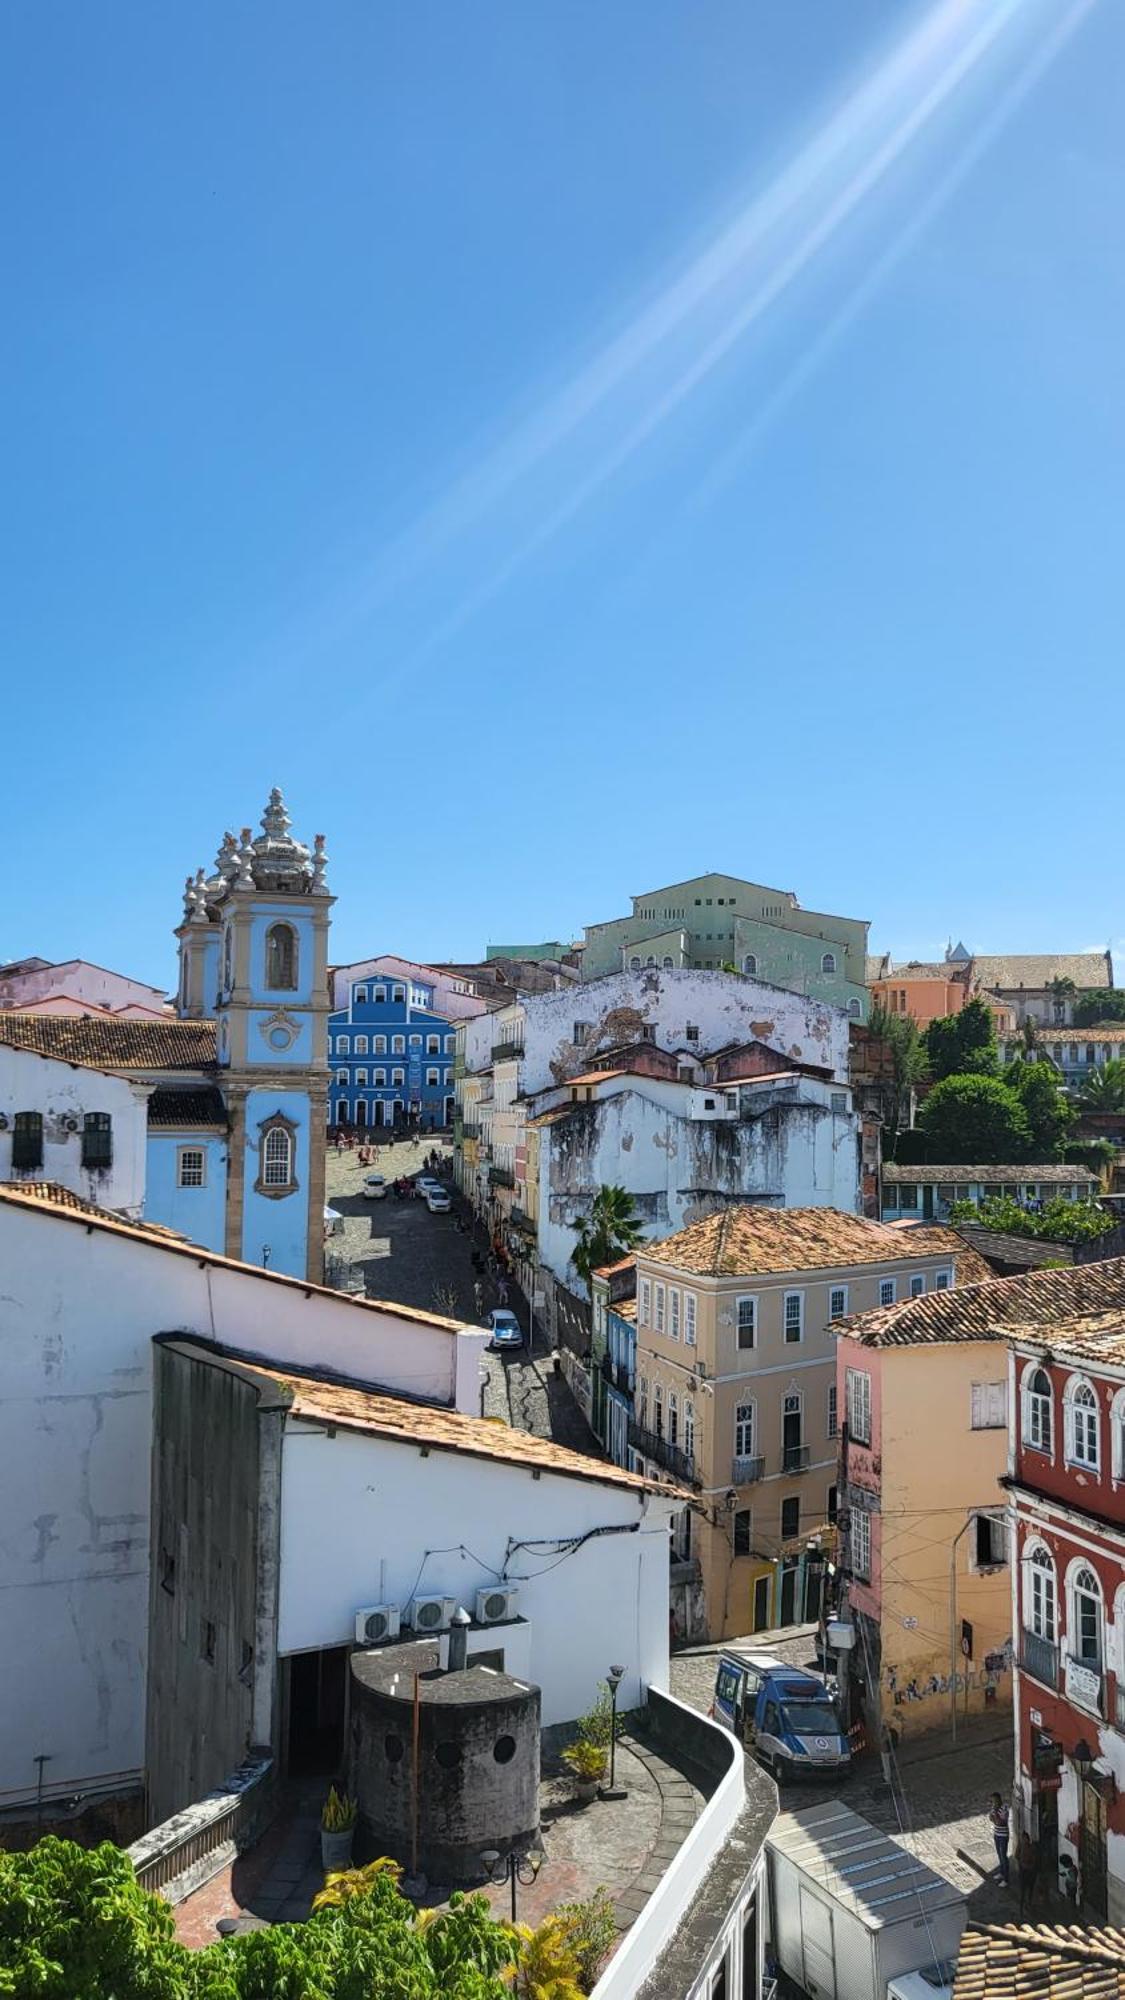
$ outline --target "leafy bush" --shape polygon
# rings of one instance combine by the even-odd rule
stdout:
[[[978,1074],[949,1075],[929,1093],[919,1115],[931,1158],[947,1164],[981,1164],[1017,1162],[1027,1157],[1031,1136],[1029,1119],[1018,1094],[996,1077]]]
[[[950,1213],[950,1222],[976,1222],[988,1229],[1021,1237],[1072,1244],[1094,1241],[1115,1228],[1115,1218],[1094,1202],[1079,1202],[1056,1198],[1047,1202],[1039,1212],[1029,1211],[1011,1196],[992,1196],[978,1206],[970,1200],[953,1203]]]
[[[110,1843],[89,1851],[64,1841],[45,1839],[27,1854],[0,1854],[0,1995],[16,2000],[510,2000],[512,1975],[525,1947],[511,1927],[493,1919],[485,1897],[453,1895],[447,1911],[418,1913],[397,1889],[398,1868],[384,1863],[335,1878],[335,1890],[304,1924],[282,1925],[233,1937],[192,1953],[177,1941],[169,1907],[139,1886],[127,1857]]]
[[[345,1793],[341,1794],[333,1784],[330,1790],[321,1813],[321,1825],[326,1832],[341,1832],[349,1830],[355,1826],[357,1815],[356,1802]]]
[[[576,1741],[562,1751],[562,1760],[580,1780],[597,1780],[604,1775],[608,1760],[607,1747],[580,1736]]]
[[[577,1962],[577,1979],[583,1993],[591,1993],[616,1939],[617,1926],[612,1902],[606,1888],[600,1887],[592,1898],[561,1905],[553,1915],[563,1928],[567,1943]]]

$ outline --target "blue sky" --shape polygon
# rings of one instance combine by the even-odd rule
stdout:
[[[1125,131],[1120,116],[1125,10],[1104,0],[519,0],[153,5],[39,4],[0,19],[0,171],[6,300],[0,323],[5,787],[10,864],[0,903],[0,955],[84,956],[170,982],[181,882],[282,783],[302,835],[328,834],[338,959],[385,948],[423,956],[477,955],[488,941],[563,935],[627,908],[629,895],[714,867],[794,890],[807,905],[870,918],[876,947],[932,956],[950,931],[978,949],[1079,949],[1124,932],[1116,876],[1122,688],[1121,520],[1125,514]]]

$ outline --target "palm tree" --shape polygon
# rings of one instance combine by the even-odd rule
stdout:
[[[588,1284],[592,1271],[617,1260],[644,1240],[644,1230],[630,1195],[621,1187],[603,1184],[594,1198],[590,1212],[579,1224],[572,1260],[576,1273]]]
[[[1077,990],[1075,982],[1068,977],[1059,975],[1048,982],[1046,990],[1051,995],[1053,1020],[1060,1025],[1065,1021],[1067,1003],[1073,1000]]]
[[[1084,1081],[1079,1094],[1079,1101],[1082,1109],[1093,1112],[1114,1113],[1125,1112],[1125,1060],[1118,1059],[1109,1062]]]

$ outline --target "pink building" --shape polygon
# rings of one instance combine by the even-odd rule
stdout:
[[[347,1006],[352,985],[356,982],[380,977],[423,985],[432,992],[432,1011],[451,1022],[472,1018],[486,1011],[486,1002],[469,978],[390,954],[331,968],[332,1003],[335,1010]]]
[[[31,956],[0,967],[0,1007],[27,1013],[40,1012],[65,1015],[109,1014],[128,1019],[163,1018],[171,1011],[164,991],[79,958],[55,963]]]

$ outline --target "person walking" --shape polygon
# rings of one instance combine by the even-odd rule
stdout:
[[[1019,1891],[1019,1915],[1023,1916],[1026,1908],[1030,1910],[1034,1905],[1039,1866],[1038,1850],[1026,1828],[1019,1837],[1017,1856]]]
[[[996,1851],[1000,1881],[1004,1887],[1009,1884],[1009,1842],[1010,1810],[997,1791],[991,1797],[988,1819]]]

